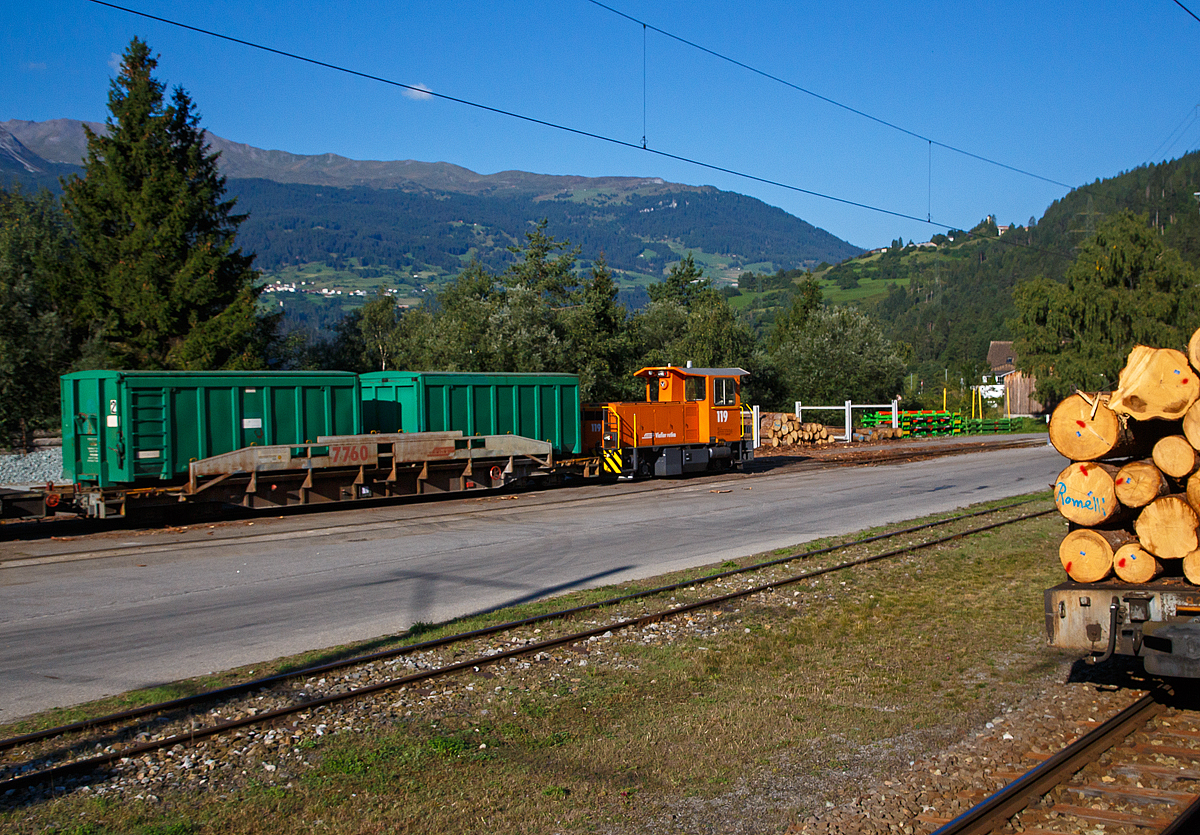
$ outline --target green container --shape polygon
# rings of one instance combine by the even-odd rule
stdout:
[[[568,374],[465,373],[447,372],[376,372],[361,375],[364,430],[383,433],[460,430],[465,435],[487,435],[510,434],[550,442],[558,454],[579,454],[582,442],[578,376]]]
[[[255,445],[290,444],[314,441],[321,435],[361,433],[361,407],[357,376],[347,372],[141,372],[104,370],[72,373],[61,377],[64,477],[104,487],[180,482],[187,476],[190,461]]]

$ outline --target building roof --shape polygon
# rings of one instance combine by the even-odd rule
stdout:
[[[1015,370],[1016,355],[1014,350],[1012,341],[991,341],[989,348],[987,358],[988,363],[993,373],[1001,373]]]

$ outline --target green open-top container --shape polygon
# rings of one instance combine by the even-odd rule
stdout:
[[[581,450],[581,422],[578,379],[577,375],[548,373],[540,374],[447,372],[376,372],[361,375],[364,430],[383,433],[461,430],[466,435],[486,435],[509,434],[550,442],[558,454],[578,454]]]
[[[61,377],[64,476],[80,483],[93,483],[101,487],[181,481],[186,478],[190,461],[255,445],[315,442],[318,436],[356,434],[362,431],[358,376],[347,372],[160,372],[99,370],[68,374]]]

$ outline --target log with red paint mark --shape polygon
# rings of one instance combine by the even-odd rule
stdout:
[[[1114,553],[1113,562],[1113,569],[1118,578],[1128,583],[1141,584],[1149,582],[1161,574],[1163,570],[1162,564],[1156,557],[1145,550],[1135,538],[1118,547]]]
[[[1117,499],[1125,508],[1142,508],[1155,499],[1169,492],[1168,483],[1161,470],[1150,460],[1142,460],[1130,462],[1121,467],[1114,478],[1114,488]]]
[[[1074,461],[1088,461],[1109,458],[1141,457],[1149,453],[1154,440],[1145,430],[1153,427],[1124,420],[1106,405],[1107,394],[1085,395],[1077,393],[1063,400],[1055,409],[1049,421],[1049,438],[1053,446],[1065,457]]]
[[[1085,528],[1079,528],[1068,533],[1060,543],[1059,556],[1064,569],[1071,578],[1077,582],[1092,583],[1105,579],[1113,570],[1115,551],[1134,539],[1128,532]]]

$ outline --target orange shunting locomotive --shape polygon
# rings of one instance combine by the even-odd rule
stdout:
[[[752,415],[741,403],[740,384],[748,372],[740,368],[702,368],[669,366],[643,368],[634,375],[646,381],[646,400],[642,402],[618,402],[587,404],[583,410],[583,447],[600,455],[602,472],[616,477],[666,476],[734,468],[753,457]]]

